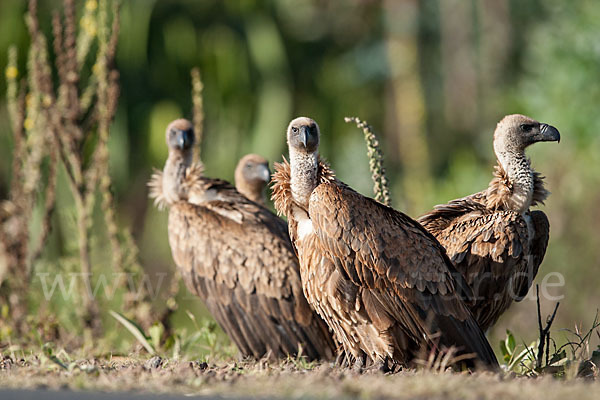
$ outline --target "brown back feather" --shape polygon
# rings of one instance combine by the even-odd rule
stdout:
[[[244,197],[229,182],[204,177],[200,168],[189,168],[182,186],[184,194],[189,200],[172,203],[169,216],[169,238],[174,258],[188,288],[202,298],[211,313],[244,355],[260,358],[270,353],[271,357],[283,357],[297,352],[299,343],[303,348],[305,355],[311,359],[331,358],[335,351],[335,345],[324,322],[312,311],[302,292],[298,262],[293,252],[285,223],[264,207]]]
[[[502,166],[496,165],[493,178],[487,190],[437,206],[430,212],[420,217],[419,222],[436,237],[445,248],[456,267],[463,275],[475,293],[476,301],[471,305],[471,309],[482,329],[488,329],[511,304],[525,296],[534,279],[543,258],[547,246],[549,226],[545,215],[540,211],[530,212],[534,229],[534,238],[529,238],[526,219],[518,212],[514,211],[507,206],[512,192],[512,186]],[[549,193],[544,187],[543,177],[534,171],[534,191],[531,205],[543,204]],[[526,255],[533,255],[532,262],[528,263]]]
[[[296,227],[290,183],[290,165],[285,161],[275,166],[273,199],[278,212],[287,215],[292,239],[295,246],[301,245],[301,262],[302,276],[312,277],[302,282],[310,302],[326,320],[346,349],[356,357],[359,352],[357,345],[371,356],[384,358],[392,352],[396,361],[407,362],[423,342],[431,344],[429,328],[442,333],[441,344],[459,346],[462,350],[474,351],[487,363],[494,365],[496,360],[483,334],[462,302],[457,296],[458,287],[466,286],[458,273],[459,284],[452,275],[454,269],[437,240],[415,221],[405,215],[357,193],[337,179],[326,163],[320,162],[319,184],[311,197],[308,210],[315,232],[299,243],[296,238]],[[387,345],[393,346],[391,350],[384,350]]]

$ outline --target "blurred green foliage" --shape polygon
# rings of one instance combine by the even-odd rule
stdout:
[[[558,127],[564,140],[559,144],[542,144],[530,149],[533,165],[546,176],[552,195],[544,208],[551,222],[551,242],[538,279],[541,284],[549,272],[564,275],[564,286],[549,289],[551,295],[564,296],[555,328],[590,322],[600,303],[596,276],[600,261],[600,111],[600,5],[597,1],[525,0],[472,1],[450,0],[350,0],[334,2],[315,0],[246,1],[192,0],[131,0],[122,2],[120,39],[116,63],[120,72],[121,94],[110,140],[111,172],[121,225],[130,227],[140,249],[140,262],[149,273],[173,271],[166,231],[166,214],[158,212],[147,199],[146,183],[153,167],[161,169],[165,159],[164,130],[169,121],[180,116],[191,118],[190,69],[199,65],[204,83],[205,128],[202,155],[209,176],[231,179],[238,159],[247,152],[257,152],[277,162],[286,151],[284,131],[289,119],[302,114],[317,119],[323,132],[322,151],[342,179],[369,196],[372,186],[362,133],[344,122],[343,116],[357,116],[368,121],[381,138],[395,207],[415,217],[439,203],[484,189],[491,178],[494,159],[491,143],[495,123],[505,114],[522,113]],[[0,1],[0,70],[5,71],[8,45],[17,44],[20,64],[24,62],[29,40],[24,22],[25,0]],[[42,262],[49,267],[73,244],[72,207],[63,178],[59,183],[56,224]],[[513,306],[490,333],[495,344],[508,327],[527,343],[537,338],[535,304],[531,297]],[[11,176],[11,137],[5,102],[5,80],[0,81],[0,197],[6,198]],[[175,323],[191,327],[184,311],[201,309],[199,301],[182,289]],[[40,1],[40,26],[49,36],[51,11],[59,7],[59,1]],[[95,243],[93,263],[109,266],[108,243]],[[548,295],[541,300],[544,309],[552,309]],[[549,276],[547,282],[558,282],[557,276]]]

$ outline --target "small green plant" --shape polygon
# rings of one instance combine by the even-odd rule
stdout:
[[[538,292],[537,304],[539,332],[539,338],[528,345],[524,343],[522,348],[516,344],[515,337],[511,331],[507,330],[506,338],[499,343],[505,370],[521,375],[530,376],[535,376],[543,374],[550,374],[556,377],[570,378],[579,377],[594,378],[600,375],[600,346],[594,351],[590,351],[590,341],[595,333],[600,340],[600,320],[597,312],[589,330],[584,333],[577,325],[574,330],[565,329],[568,335],[566,343],[558,347],[555,340],[550,336],[550,330],[558,309],[559,304],[557,303],[552,314],[546,320],[546,325],[542,326],[541,311],[539,297],[539,287]]]
[[[535,350],[538,345],[538,341],[535,341],[528,345],[523,344],[523,346],[517,345],[514,335],[510,330],[506,330],[506,338],[500,342],[500,349],[505,370],[519,374],[524,374],[534,369],[535,363]]]
[[[216,358],[234,355],[234,350],[222,343],[219,339],[217,332],[217,323],[211,318],[205,318],[198,322],[195,317],[190,311],[186,310],[186,313],[194,325],[194,330],[189,333],[185,328],[167,335],[164,326],[158,322],[145,330],[137,323],[121,314],[111,310],[109,314],[129,331],[148,353],[152,355],[166,355],[170,350],[172,353],[172,358],[178,360],[182,358],[191,359],[199,359]]]
[[[560,303],[556,303],[553,313],[547,318],[545,328],[542,324],[541,309],[539,295],[539,285],[536,286],[538,323],[539,327],[539,338],[535,341],[528,345],[523,342],[523,351],[516,345],[516,341],[512,332],[508,329],[505,340],[500,342],[500,348],[505,364],[505,369],[518,374],[532,376],[551,371],[556,371],[561,368],[565,361],[561,353],[556,351],[550,357],[550,343],[555,344],[550,335],[550,329],[555,318]],[[544,352],[546,357],[545,365],[543,364],[544,356]]]
[[[294,356],[288,355],[286,362],[291,363],[296,369],[309,371],[315,368],[317,364],[315,361],[311,361],[303,354],[303,350],[302,345],[299,345],[298,353]]]
[[[194,325],[194,332],[189,334],[184,330],[179,334],[175,336],[177,346],[174,346],[174,358],[178,358],[184,355],[188,357],[193,356],[203,356],[208,355],[208,357],[216,358],[228,355],[233,355],[234,351],[233,352],[231,346],[224,345],[219,339],[218,332],[218,327],[215,321],[211,318],[203,318],[199,323],[195,316],[187,309],[186,313]],[[175,353],[176,349],[179,352]]]

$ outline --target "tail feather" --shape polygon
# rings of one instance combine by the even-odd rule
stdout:
[[[470,367],[476,367],[478,362],[490,368],[497,368],[499,365],[496,357],[485,335],[472,317],[462,321],[450,316],[445,316],[437,315],[435,322],[442,334],[439,341],[441,345],[449,347],[453,346],[457,348],[459,354],[474,354],[475,358],[467,361],[466,364]]]

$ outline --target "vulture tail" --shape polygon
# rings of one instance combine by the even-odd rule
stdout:
[[[439,340],[440,344],[447,347],[457,347],[459,355],[470,354],[474,354],[474,358],[465,360],[464,364],[469,368],[473,368],[482,365],[490,369],[494,369],[499,367],[496,357],[492,349],[483,332],[472,317],[462,321],[451,316],[436,315],[434,323],[442,334]]]

